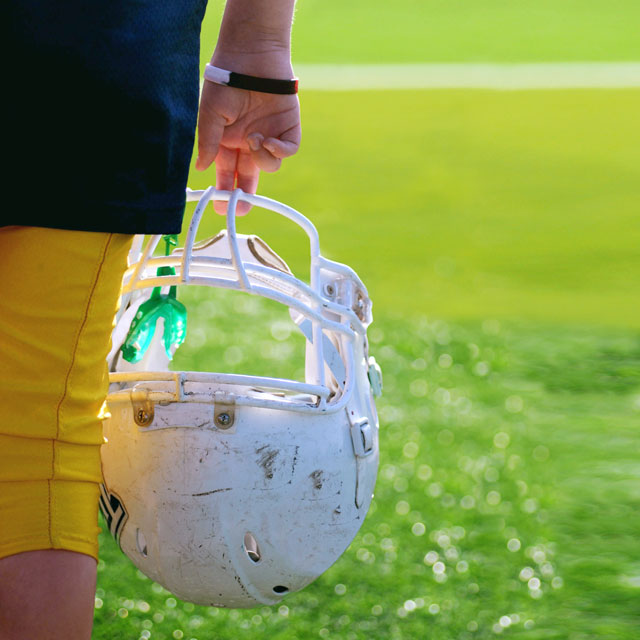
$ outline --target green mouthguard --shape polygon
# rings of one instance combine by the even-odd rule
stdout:
[[[175,352],[185,339],[187,324],[187,311],[184,305],[177,300],[177,286],[171,286],[168,294],[162,294],[160,285],[153,289],[150,299],[141,304],[132,322],[126,339],[121,348],[124,359],[132,363],[138,362],[142,359],[152,340],[155,333],[157,322],[161,317],[164,321],[163,342],[167,356],[171,360]],[[163,237],[166,243],[164,255],[169,256],[172,246],[177,246],[177,235],[168,235]],[[171,267],[161,267],[157,269],[157,276],[170,275],[175,275],[175,269]]]

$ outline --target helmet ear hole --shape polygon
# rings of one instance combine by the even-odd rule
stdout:
[[[287,587],[280,585],[276,585],[278,586],[273,587],[273,591],[277,594],[282,595],[287,594],[289,590]]]
[[[145,558],[148,556],[148,551],[145,537],[141,530],[138,527],[136,530],[136,544],[138,552]]]
[[[247,532],[244,537],[244,542],[243,547],[247,555],[252,562],[256,564],[260,562],[261,558],[261,553],[256,539],[251,533]]]

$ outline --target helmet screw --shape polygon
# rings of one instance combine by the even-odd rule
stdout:
[[[154,406],[148,397],[148,392],[145,390],[139,390],[133,389],[131,396],[131,400],[133,407],[133,417],[136,424],[141,427],[146,427],[150,426],[154,419]]]
[[[216,419],[219,425],[223,427],[229,426],[231,422],[231,418],[229,414],[227,413],[220,413],[217,417]]]

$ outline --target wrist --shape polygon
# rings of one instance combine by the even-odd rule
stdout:
[[[220,31],[215,50],[211,60],[212,65],[244,74],[285,79],[293,77],[291,62],[291,26],[295,0],[227,0]]]
[[[287,80],[294,77],[289,50],[276,50],[272,48],[266,48],[262,51],[249,52],[245,50],[237,50],[221,47],[217,47],[211,59],[211,65],[239,73],[261,77]]]
[[[235,71],[227,70],[207,64],[204,73],[204,79],[217,84],[234,88],[263,93],[282,95],[295,95],[298,91],[298,81],[296,78],[284,79],[280,79],[243,74]]]

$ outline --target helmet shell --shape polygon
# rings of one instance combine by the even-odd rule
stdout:
[[[375,415],[348,407],[337,414],[312,415],[248,406],[235,407],[233,427],[226,429],[216,427],[214,404],[171,404],[155,406],[153,422],[146,428],[136,424],[132,402],[124,395],[121,401],[110,401],[110,418],[105,421],[106,444],[101,447],[106,490],[117,497],[128,517],[118,536],[121,548],[140,570],[182,599],[203,605],[245,607],[277,603],[288,592],[300,590],[324,572],[342,555],[360,528],[370,504],[378,466],[378,439]],[[370,452],[364,456],[355,455],[349,411],[374,426]],[[188,387],[201,394],[213,391],[204,383],[194,383]]]

